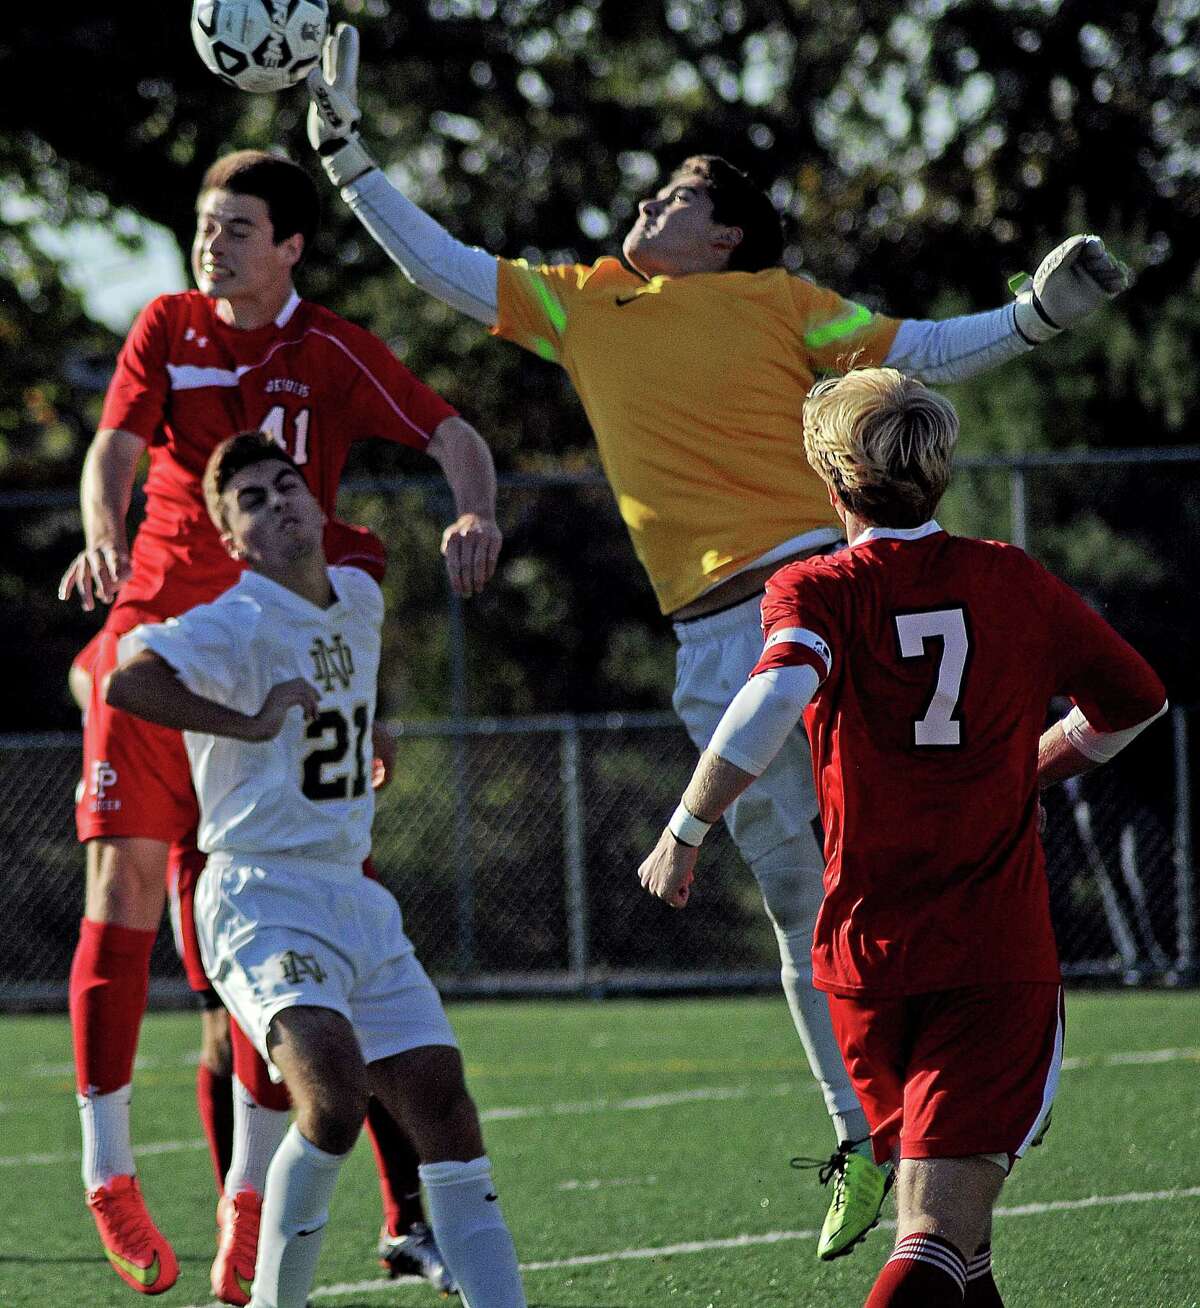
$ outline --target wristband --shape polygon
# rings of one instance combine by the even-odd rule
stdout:
[[[699,847],[713,825],[694,816],[681,801],[669,822],[667,828],[677,841],[690,847]]]

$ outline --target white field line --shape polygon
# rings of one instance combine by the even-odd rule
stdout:
[[[601,1098],[585,1101],[494,1108],[485,1110],[479,1115],[484,1123],[613,1112],[643,1111],[692,1103],[729,1101],[756,1098],[777,1098],[805,1092],[816,1092],[816,1083],[806,1079],[803,1083],[787,1082],[764,1086],[703,1087],[640,1097],[612,1100]],[[1073,1071],[1091,1068],[1121,1066],[1150,1066],[1179,1061],[1200,1061],[1200,1047],[1128,1052],[1088,1058],[1068,1058],[1063,1060],[1062,1071]],[[0,1167],[46,1166],[79,1161],[79,1151],[72,1150],[0,1157]],[[135,1157],[187,1152],[207,1147],[201,1138],[185,1139],[134,1146]]]
[[[520,1264],[524,1273],[581,1268],[627,1261],[651,1260],[680,1255],[770,1245],[784,1242],[815,1240],[819,1233],[816,1229],[769,1232],[702,1241],[692,1241],[663,1246],[631,1249]],[[1182,1199],[1200,1199],[1200,1186],[1192,1188],[1086,1197],[1082,1199],[1052,1201],[997,1208],[994,1215],[1004,1218],[1038,1216],[1107,1207]],[[343,1283],[314,1288],[309,1296],[314,1300],[350,1295],[363,1295],[386,1292],[400,1282],[381,1279],[373,1279],[352,1283]],[[221,1304],[186,1305],[186,1308],[221,1308]],[[880,1222],[880,1229],[894,1229],[895,1221]],[[417,1284],[417,1277],[401,1279]]]

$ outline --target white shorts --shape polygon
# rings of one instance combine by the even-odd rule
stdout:
[[[761,594],[711,616],[673,624],[679,644],[673,705],[699,750],[705,749],[727,707],[744,684],[762,653]],[[813,866],[823,867],[813,828],[817,807],[810,751],[803,726],[795,728],[776,757],[724,815],[731,835],[745,859],[751,864],[784,843],[801,838],[812,845]]]
[[[267,1035],[274,1015],[296,1005],[327,1008],[343,1014],[353,1026],[366,1064],[414,1048],[431,1045],[458,1046],[439,997],[404,932],[399,905],[387,889],[363,875],[361,866],[341,867],[310,860],[279,858],[259,859],[221,853],[210,855],[195,894],[195,920],[204,967],[220,998],[268,1062],[273,1079],[280,1079],[267,1051]]]

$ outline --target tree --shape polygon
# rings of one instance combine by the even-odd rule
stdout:
[[[1187,0],[1129,7],[1114,0],[856,0],[669,0],[650,6],[607,0],[434,0],[404,7],[348,0],[341,11],[362,26],[364,132],[382,163],[458,235],[504,254],[591,258],[614,247],[639,198],[688,152],[715,149],[744,164],[767,185],[790,221],[788,264],[905,316],[939,316],[1000,303],[1005,280],[1073,229],[1099,229],[1139,271],[1137,287],[1093,325],[984,380],[956,389],[969,451],[1182,443],[1196,427],[1198,135],[1200,18]],[[206,164],[226,147],[279,144],[304,160],[303,96],[245,97],[223,89],[194,57],[182,17],[168,6],[64,4],[50,25],[31,13],[14,14],[0,59],[0,179],[59,224],[129,206],[189,242],[195,188]],[[597,512],[580,549],[575,500],[547,494],[510,500],[510,542],[498,587],[472,612],[471,708],[494,712],[664,703],[671,648],[612,511]],[[307,292],[377,330],[484,430],[507,470],[594,466],[589,432],[564,377],[412,291],[331,192],[323,232],[304,271]],[[95,397],[73,381],[114,342],[81,320],[79,307],[19,222],[0,245],[0,312],[7,366],[0,383],[5,486],[69,485],[95,418]],[[1195,591],[1195,566],[1131,519],[1122,478],[1091,482],[1086,503],[1062,476],[1038,483],[1039,506],[1057,525],[1033,543],[1112,604],[1128,595],[1131,573],[1144,579],[1132,611],[1153,635],[1152,652],[1191,698],[1194,674],[1157,615],[1161,601]],[[396,665],[434,669],[422,679],[397,675],[395,711],[443,711],[446,637],[436,565],[425,563],[431,532],[378,501],[393,536],[424,535],[393,583],[415,617],[394,651]],[[22,527],[23,575],[5,581],[42,638],[81,642],[86,630],[39,595],[72,548],[68,514]],[[50,659],[22,671],[50,684],[29,702],[27,726],[69,722],[71,714]],[[371,448],[356,466],[363,473],[415,471],[419,465]],[[26,69],[50,70],[73,96],[31,94]],[[996,522],[983,494],[963,503],[966,525]],[[1175,514],[1172,531],[1192,528],[1186,503]],[[1126,542],[1115,570],[1114,531]]]

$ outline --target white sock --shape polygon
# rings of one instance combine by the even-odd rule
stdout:
[[[451,1161],[420,1165],[419,1174],[425,1186],[430,1223],[440,1250],[459,1287],[465,1308],[527,1308],[513,1240],[505,1223],[493,1187],[489,1160],[484,1156],[468,1162]]]
[[[848,1143],[864,1146],[857,1150],[872,1158],[869,1143],[870,1129],[864,1112],[859,1108],[833,1114],[832,1118],[837,1138],[839,1144]]]
[[[268,1168],[288,1129],[290,1121],[290,1110],[276,1110],[259,1105],[235,1075],[233,1081],[233,1133],[231,1159],[225,1182],[225,1195],[232,1196],[248,1189],[260,1195],[264,1195]]]
[[[336,1155],[323,1151],[307,1140],[293,1123],[278,1148],[267,1171],[259,1239],[257,1264],[252,1296],[252,1308],[306,1308],[308,1294],[314,1278],[330,1202],[341,1166],[348,1154]]]
[[[130,1105],[133,1087],[127,1084],[115,1091],[105,1094],[77,1095],[82,1130],[82,1157],[81,1172],[85,1188],[89,1191],[110,1183],[116,1175],[134,1175],[135,1169],[130,1136]]]

